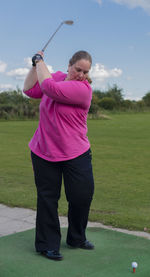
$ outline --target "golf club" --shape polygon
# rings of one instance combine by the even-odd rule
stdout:
[[[61,23],[56,30],[49,39],[47,43],[45,45],[42,50],[42,52],[44,52],[50,42],[55,35],[61,27],[63,24],[72,25],[74,22],[72,20],[69,20],[65,21],[61,22]]]

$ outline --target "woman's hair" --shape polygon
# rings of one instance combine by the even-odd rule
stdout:
[[[69,65],[71,65],[71,66],[77,62],[78,61],[82,59],[88,60],[90,63],[91,65],[92,63],[92,58],[90,54],[87,52],[82,50],[77,52],[76,52],[69,61]]]

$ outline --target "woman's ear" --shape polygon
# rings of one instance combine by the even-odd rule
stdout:
[[[86,78],[90,85],[92,82],[92,81],[90,77],[88,75],[87,78]]]

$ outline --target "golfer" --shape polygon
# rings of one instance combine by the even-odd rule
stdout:
[[[59,219],[58,214],[58,201],[60,197],[62,178],[64,182],[65,192],[68,203],[68,229],[66,242],[69,247],[87,249],[89,250],[94,248],[93,244],[87,240],[85,232],[88,220],[88,216],[94,190],[94,184],[91,161],[92,157],[89,141],[87,137],[87,116],[91,102],[92,94],[91,86],[87,80],[92,61],[90,54],[85,51],[78,51],[72,57],[69,62],[67,74],[59,71],[51,75],[43,59],[43,52],[38,52],[32,59],[33,65],[24,82],[24,93],[28,96],[34,98],[41,98],[39,126],[29,144],[31,151],[31,155],[37,191],[37,208],[35,245],[36,251],[50,259],[59,260],[63,258],[59,251],[60,249],[61,236]]]

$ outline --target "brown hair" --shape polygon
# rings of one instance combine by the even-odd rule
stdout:
[[[91,65],[92,63],[92,58],[90,54],[87,52],[82,50],[77,52],[76,52],[69,61],[69,63],[71,66],[77,62],[78,61],[82,59],[88,60],[90,63]]]

